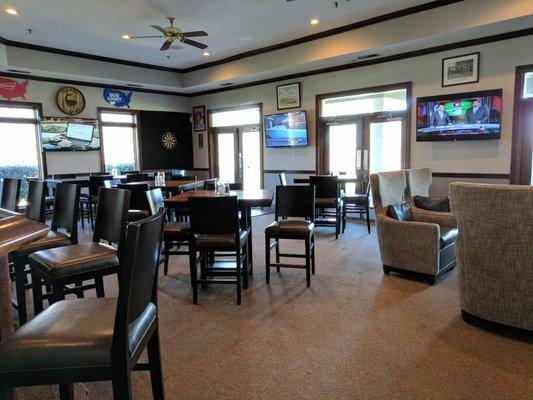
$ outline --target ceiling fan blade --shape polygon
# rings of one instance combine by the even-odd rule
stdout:
[[[193,37],[208,36],[208,34],[204,31],[193,31],[189,32],[182,32],[182,35],[185,37]]]
[[[164,51],[168,50],[171,46],[172,45],[172,41],[165,41],[160,49],[160,51]]]
[[[130,36],[130,39],[149,38],[162,38],[165,36],[157,35],[155,36]]]
[[[183,43],[188,44],[195,47],[202,49],[204,49],[208,47],[207,45],[191,40],[187,39],[183,39],[182,42]]]
[[[151,27],[161,32],[165,35],[166,35],[166,30],[163,28],[159,26],[155,25],[151,25]]]

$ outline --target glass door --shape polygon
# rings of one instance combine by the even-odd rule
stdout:
[[[240,149],[242,149],[239,159],[240,182],[242,182],[245,190],[261,188],[261,162],[262,158],[261,153],[261,135],[258,127],[252,127],[250,128],[245,128],[240,131]]]
[[[363,163],[369,165],[365,168],[368,169],[370,174],[381,172],[392,171],[402,169],[402,151],[403,145],[402,141],[403,123],[403,119],[399,117],[397,118],[368,118],[366,122],[367,127],[365,138]]]
[[[218,178],[224,181],[233,183],[236,182],[236,167],[238,164],[236,158],[238,154],[237,141],[237,134],[236,130],[226,129],[222,129],[216,132],[217,144],[217,164]]]

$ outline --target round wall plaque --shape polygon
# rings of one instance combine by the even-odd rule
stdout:
[[[171,132],[167,132],[162,135],[161,140],[162,145],[164,149],[169,150],[171,150],[175,148],[177,144],[177,138],[175,134]]]
[[[69,115],[76,115],[80,113],[84,110],[85,106],[85,99],[82,93],[78,89],[71,87],[64,87],[57,92],[56,99],[57,104],[61,111]]]

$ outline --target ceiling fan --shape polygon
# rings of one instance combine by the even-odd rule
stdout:
[[[187,39],[190,37],[199,37],[208,35],[206,32],[202,31],[182,32],[179,28],[173,26],[175,19],[174,17],[167,17],[170,23],[170,26],[165,28],[155,25],[151,25],[151,27],[161,32],[163,36],[159,35],[149,36],[129,36],[129,39],[148,38],[164,38],[165,40],[160,50],[164,51],[168,50],[175,41],[190,45],[198,48],[203,49],[207,48],[208,46],[202,43],[193,40]]]

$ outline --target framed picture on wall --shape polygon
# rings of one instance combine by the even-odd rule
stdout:
[[[201,132],[206,130],[206,129],[205,106],[195,106],[197,107],[193,107],[193,130],[196,132]]]
[[[480,52],[469,54],[443,59],[442,62],[442,87],[478,82],[479,80],[479,64]]]
[[[293,108],[297,108],[301,107],[300,90],[300,83],[298,82],[283,85],[279,85],[276,87],[277,95],[277,109],[280,110]]]

